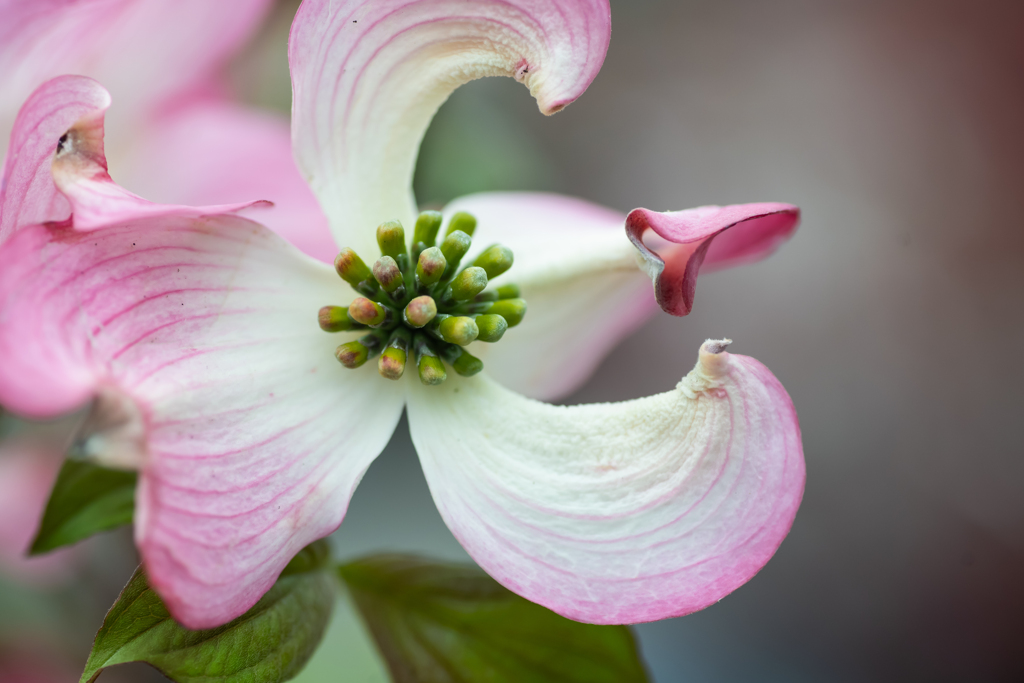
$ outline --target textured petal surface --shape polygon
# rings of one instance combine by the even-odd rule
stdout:
[[[136,516],[136,538],[152,580],[178,620],[192,627],[211,627],[241,614],[262,595],[296,551],[339,526],[355,484],[389,439],[403,407],[401,388],[368,372],[344,371],[332,355],[339,338],[322,332],[315,321],[318,307],[346,296],[333,270],[302,255],[270,231],[240,217],[222,216],[197,220],[172,215],[85,233],[54,225],[23,228],[0,249],[0,400],[16,412],[39,416],[63,412],[100,391],[123,393],[135,403],[147,430]]]
[[[51,165],[60,137],[80,119],[101,117],[110,103],[110,96],[104,88],[91,79],[74,76],[64,76],[53,79],[42,85],[30,96],[18,114],[11,134],[9,151],[0,182],[0,243],[6,240],[18,227],[30,224],[68,219],[71,205],[57,190],[51,174]]]
[[[701,268],[720,268],[752,262],[767,256],[792,235],[799,221],[799,208],[774,202],[724,206],[706,206],[681,211],[660,213],[640,208],[631,212],[626,220],[626,232],[642,257],[644,266],[654,283],[656,299],[663,310],[673,315],[686,316],[692,308],[697,276]],[[664,250],[664,257],[644,245],[643,237],[646,230],[653,230],[656,234],[674,245]]]
[[[544,193],[484,193],[456,199],[445,210],[446,215],[465,210],[479,219],[474,239],[474,254],[497,242],[512,248],[515,259],[513,268],[494,282],[519,284],[529,307],[524,322],[507,332],[499,344],[476,343],[470,350],[484,360],[488,373],[502,384],[529,397],[550,400],[560,398],[574,391],[618,342],[657,310],[647,275],[637,265],[635,249],[623,233],[624,214],[579,199]]]
[[[747,581],[769,560],[789,530],[802,496],[805,472],[797,417],[786,391],[764,366],[749,357],[709,352],[709,343],[702,348],[699,364],[673,391],[631,402],[567,407],[543,404],[511,393],[483,375],[466,380],[451,378],[439,388],[411,387],[408,407],[411,432],[436,504],[455,536],[485,570],[510,589],[569,618],[596,623],[634,623],[684,615],[714,603]]]
[[[7,132],[22,102],[45,80],[68,73],[94,77],[109,89],[118,105],[114,123],[120,134],[128,136],[134,125],[180,91],[205,81],[257,28],[272,0],[10,0],[0,0],[0,123],[0,131]],[[7,140],[0,141],[0,156]]]
[[[293,87],[293,137],[297,162],[323,206],[338,244],[368,251],[372,248],[372,227],[393,217],[408,223],[416,215],[411,183],[417,149],[431,117],[456,86],[484,76],[511,76],[527,85],[544,113],[554,113],[581,95],[596,75],[606,54],[610,32],[608,0],[307,0],[297,14],[291,33],[289,53]]]
[[[132,190],[154,201],[195,206],[225,202],[243,202],[258,198],[273,200],[274,207],[254,209],[248,215],[285,238],[305,253],[326,262],[332,262],[338,252],[319,204],[295,165],[292,153],[289,124],[284,117],[220,101],[201,99],[169,111],[153,120],[128,155],[119,157],[116,169],[117,177],[129,181]]]

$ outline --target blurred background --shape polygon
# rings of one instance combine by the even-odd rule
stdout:
[[[1006,0],[612,0],[613,34],[607,61],[595,82],[578,102],[552,118],[542,117],[526,91],[510,79],[479,81],[461,89],[443,106],[424,143],[415,183],[421,203],[441,203],[466,192],[497,189],[553,190],[618,208],[678,209],[705,204],[782,201],[801,205],[805,218],[794,239],[765,262],[700,278],[693,314],[681,320],[660,314],[622,343],[569,403],[628,399],[670,389],[691,368],[704,338],[730,336],[736,351],[764,361],[787,387],[800,414],[808,471],[805,499],[790,536],[760,575],[718,604],[694,615],[635,628],[654,680],[734,682],[797,681],[1024,681],[1024,389],[1024,48],[1024,4]],[[341,558],[384,550],[414,551],[441,558],[468,559],[436,513],[404,424],[359,487],[334,545]],[[232,81],[248,101],[287,113],[289,102],[285,41],[295,2],[284,2],[246,54],[231,64]],[[133,561],[123,533],[83,544],[81,573],[122,553],[125,579]],[[90,595],[92,626],[72,631],[82,653],[122,581],[118,578]],[[143,680],[141,668],[122,671],[127,680]]]

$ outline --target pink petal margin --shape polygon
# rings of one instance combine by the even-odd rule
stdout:
[[[0,187],[0,245],[19,227],[42,222],[66,220],[70,214],[70,203],[56,190],[51,173],[51,164],[60,137],[78,121],[84,117],[100,114],[110,105],[110,95],[99,84],[91,79],[74,76],[62,76],[48,81],[32,93],[19,112],[12,132]]]
[[[296,161],[321,203],[338,244],[359,250],[373,250],[372,229],[384,220],[414,221],[416,208],[411,186],[417,151],[432,116],[451,93],[462,84],[485,76],[509,76],[527,85],[543,113],[555,113],[579,97],[596,77],[607,51],[610,35],[610,9],[606,0],[304,0],[295,17],[288,45],[293,91],[292,131]]]
[[[448,527],[481,567],[511,590],[568,618],[598,624],[636,623],[680,616],[708,607],[751,579],[771,558],[791,528],[804,491],[805,471],[799,426],[793,404],[779,382],[758,360],[721,351],[721,344],[709,341],[702,347],[697,367],[671,392],[623,403],[555,407],[518,396],[482,375],[469,381],[451,378],[432,392],[413,386],[407,406],[411,433],[435,502]]]
[[[121,189],[110,180],[102,152],[102,111],[87,114],[54,141],[53,181],[71,203],[71,220],[19,227],[0,247],[0,404],[27,417],[51,417],[93,400],[122,403],[125,425],[105,425],[100,438],[135,447],[133,464],[140,469],[135,522],[136,540],[151,581],[177,620],[192,628],[212,628],[242,614],[263,595],[298,549],[338,527],[357,482],[388,440],[403,410],[403,388],[380,380],[376,373],[345,371],[333,357],[339,338],[321,331],[315,317],[319,308],[345,296],[333,268],[303,255],[273,232],[251,221],[214,210],[152,204]]]
[[[756,203],[724,206],[707,206],[675,212],[657,212],[641,208],[633,210],[626,218],[626,232],[644,260],[645,269],[652,278],[658,303],[665,312],[678,316],[686,316],[692,309],[698,274],[702,267],[722,268],[756,261],[769,255],[794,232],[799,222],[800,212],[794,205],[775,203]],[[665,249],[663,257],[646,246],[642,238],[648,229],[673,245]]]

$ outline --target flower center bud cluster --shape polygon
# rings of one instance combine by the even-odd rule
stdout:
[[[377,240],[381,254],[371,268],[352,249],[342,249],[334,263],[339,276],[360,295],[348,307],[326,306],[319,310],[319,327],[328,332],[367,331],[361,338],[338,345],[335,356],[347,368],[356,368],[377,357],[379,375],[397,381],[412,361],[422,384],[438,385],[447,378],[446,366],[463,376],[472,376],[481,371],[484,363],[464,348],[475,341],[491,343],[499,341],[508,329],[521,323],[527,309],[516,284],[487,288],[490,281],[512,268],[513,252],[502,245],[489,246],[467,266],[459,268],[470,249],[477,221],[471,214],[460,212],[451,217],[443,238],[437,243],[443,217],[437,212],[430,211],[419,214],[408,250],[403,226],[397,220],[384,223],[377,228]]]

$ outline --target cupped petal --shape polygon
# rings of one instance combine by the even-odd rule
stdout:
[[[90,230],[107,225],[150,216],[178,215],[194,217],[232,212],[258,205],[270,205],[264,201],[250,201],[238,204],[197,207],[178,205],[161,205],[145,200],[115,184],[108,174],[104,146],[104,116],[111,97],[100,84],[90,78],[79,76],[63,76],[40,85],[22,108],[12,135],[12,146],[5,164],[3,180],[0,186],[0,244],[21,226],[42,222],[55,222],[70,219],[73,227],[80,230]]]
[[[151,121],[128,155],[118,157],[117,177],[129,180],[131,189],[141,195],[162,203],[200,205],[224,202],[242,202],[256,198],[271,199],[273,208],[260,208],[245,213],[282,236],[305,253],[324,262],[332,262],[338,251],[328,228],[326,218],[308,185],[298,172],[292,153],[289,125],[286,118],[227,102],[203,98],[169,110]]]
[[[610,33],[610,13],[607,0],[306,0],[298,11],[291,32],[289,50],[293,89],[293,140],[297,162],[327,214],[338,245],[373,251],[372,228],[388,219],[412,222],[416,205],[410,188],[418,146],[434,112],[457,86],[484,76],[511,76],[527,85],[544,113],[554,113],[580,96],[597,74],[607,50]]]
[[[7,131],[21,104],[41,82],[67,73],[93,77],[106,85],[119,103],[116,125],[121,133],[128,133],[135,124],[178,93],[205,82],[253,33],[272,4],[269,0],[17,0],[0,1],[0,125],[0,131]]]
[[[663,310],[675,316],[686,316],[692,308],[697,276],[701,268],[722,268],[756,261],[770,254],[793,233],[799,223],[800,211],[794,205],[776,203],[756,203],[724,206],[707,206],[675,212],[656,212],[641,208],[633,210],[626,219],[626,232],[642,257],[642,263],[654,283],[656,299]],[[664,258],[644,244],[643,237],[646,230],[652,230],[660,237],[675,245],[664,250]]]
[[[532,398],[551,400],[566,396],[581,385],[613,347],[657,310],[647,275],[637,266],[635,249],[622,233],[625,214],[583,200],[550,193],[480,193],[457,199],[444,209],[447,215],[466,210],[478,219],[473,252],[478,252],[497,242],[513,250],[514,266],[494,282],[519,284],[528,307],[523,322],[507,332],[498,344],[475,343],[470,351],[484,360],[488,373],[505,386]]]
[[[0,184],[0,245],[19,227],[42,222],[66,220],[70,214],[70,204],[56,188],[51,173],[51,164],[61,136],[77,122],[83,119],[100,117],[110,104],[110,94],[98,83],[92,79],[75,76],[62,76],[44,83],[27,99],[18,114],[11,133],[9,147]]]
[[[506,587],[569,618],[592,623],[635,623],[683,615],[711,605],[750,579],[770,559],[789,530],[802,497],[805,473],[799,427],[792,403],[778,380],[755,359],[726,353],[721,342],[704,344],[697,367],[671,392],[629,402],[566,407],[548,405],[518,396],[483,375],[468,379],[451,378],[441,387],[411,386],[408,406],[410,429],[433,496],[446,523],[474,559]]]
[[[35,226],[20,230],[0,251],[0,402],[23,415],[43,416],[64,411],[95,395],[127,397],[144,431],[135,536],[151,579],[177,619],[192,628],[216,626],[246,611],[273,583],[280,571],[300,548],[338,527],[361,474],[387,442],[401,413],[404,398],[399,387],[368,372],[345,371],[332,356],[339,339],[321,331],[315,319],[320,306],[346,296],[334,270],[303,255],[267,229],[237,216],[217,216],[195,219],[174,215],[144,219],[87,233],[60,226]]]

